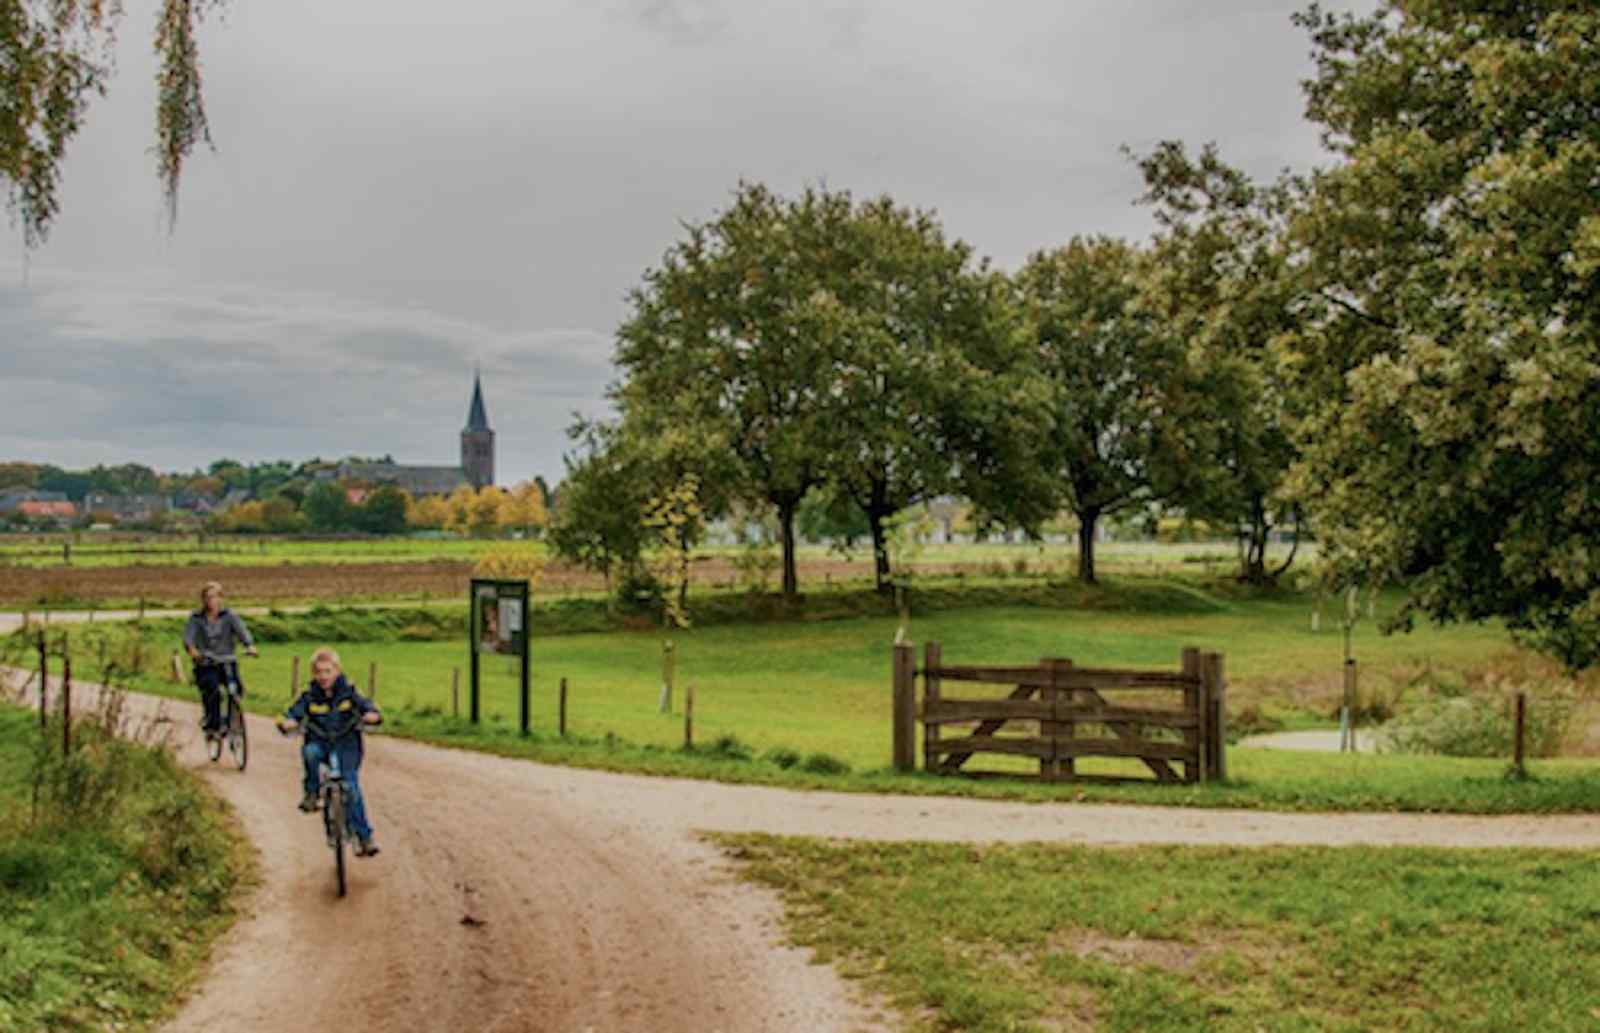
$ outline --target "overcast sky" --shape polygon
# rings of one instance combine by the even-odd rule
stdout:
[[[1310,73],[1307,38],[1288,21],[1301,0],[563,0],[238,0],[203,32],[207,98],[217,152],[198,154],[185,174],[177,232],[164,233],[153,161],[152,0],[128,0],[118,78],[68,155],[63,214],[24,276],[20,233],[0,232],[0,456],[74,467],[128,461],[183,471],[225,456],[248,460],[391,453],[401,462],[456,463],[475,363],[481,364],[501,483],[560,474],[572,413],[603,414],[614,330],[625,314],[625,294],[691,222],[712,218],[743,177],[788,193],[814,183],[938,211],[947,230],[1009,270],[1034,251],[1089,232],[1146,238],[1152,227],[1121,144],[1142,152],[1164,138],[1219,142],[1226,157],[1263,177],[1320,161],[1316,132],[1303,121],[1299,81]]]

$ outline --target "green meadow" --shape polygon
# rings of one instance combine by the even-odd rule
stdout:
[[[671,713],[660,713],[665,634],[659,630],[547,631],[570,620],[534,609],[530,738],[521,738],[515,659],[482,656],[480,725],[469,724],[467,644],[450,633],[444,641],[407,641],[417,615],[341,611],[261,621],[263,657],[242,663],[253,710],[272,713],[289,699],[294,657],[304,683],[311,651],[320,644],[336,646],[352,679],[367,688],[375,674],[378,700],[390,714],[390,733],[557,762],[645,772],[848,789],[1040,799],[1077,798],[1197,805],[1323,810],[1575,811],[1600,798],[1600,766],[1578,759],[1538,761],[1528,782],[1505,779],[1506,760],[1296,753],[1236,747],[1230,750],[1228,783],[1208,786],[1044,786],[890,773],[891,647],[900,625],[893,616],[841,616],[834,619],[711,623],[672,634],[675,674]],[[1094,666],[1176,667],[1185,645],[1226,655],[1230,711],[1241,726],[1327,727],[1339,694],[1343,640],[1327,621],[1313,632],[1306,598],[1155,582],[1103,592],[1073,607],[985,605],[913,613],[907,632],[911,640],[941,642],[947,663],[1026,664],[1051,655]],[[1365,682],[1400,692],[1423,670],[1443,674],[1524,661],[1498,626],[1422,628],[1408,635],[1384,636],[1366,619],[1352,634]],[[176,643],[176,622],[146,629],[151,643],[166,652]],[[168,676],[142,678],[141,688],[193,699]],[[1086,772],[1137,774],[1138,769],[1110,760],[1086,763]],[[686,695],[693,686],[693,750],[684,751]],[[559,686],[567,683],[567,737],[557,735]]]

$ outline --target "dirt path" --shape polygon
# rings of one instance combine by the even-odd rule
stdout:
[[[831,970],[782,945],[774,897],[736,881],[727,863],[693,836],[695,830],[759,831],[815,836],[902,840],[1142,843],[1600,847],[1600,819],[1584,816],[1526,817],[1283,814],[1098,805],[1038,805],[791,791],[550,767],[374,736],[363,775],[383,855],[354,863],[350,896],[333,897],[331,863],[314,818],[296,812],[298,758],[265,720],[251,719],[253,755],[247,775],[206,763],[192,729],[197,708],[143,699],[140,706],[164,706],[183,730],[180,755],[233,804],[262,855],[265,882],[248,915],[227,938],[205,986],[168,1028],[173,1033],[218,1029],[257,1033],[354,1023],[358,1028],[495,1031],[804,1031],[878,1028]]]

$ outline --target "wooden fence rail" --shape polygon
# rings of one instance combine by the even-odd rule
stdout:
[[[965,767],[976,754],[997,754],[1038,759],[1038,778],[1047,781],[1149,781],[1124,777],[1079,773],[1076,762],[1089,757],[1133,758],[1141,761],[1159,783],[1195,783],[1226,778],[1224,662],[1221,654],[1185,648],[1179,670],[1141,671],[1078,667],[1065,658],[1045,658],[1036,666],[946,666],[939,643],[928,642],[920,670],[910,643],[895,645],[893,761],[897,770],[910,772],[916,768],[915,721],[923,721],[923,764],[930,773],[1035,777],[1024,773],[970,770]],[[955,698],[946,695],[948,682],[1010,686],[1005,698]],[[1173,703],[1108,701],[1109,692],[1138,692],[1142,697],[1172,693]],[[921,674],[924,693],[919,707],[915,683]]]

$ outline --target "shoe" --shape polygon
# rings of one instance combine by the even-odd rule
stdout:
[[[319,802],[317,796],[313,794],[306,794],[301,800],[297,806],[300,811],[309,813],[319,810]]]
[[[370,838],[359,841],[356,851],[357,856],[366,857],[376,856],[380,851],[378,845]]]

